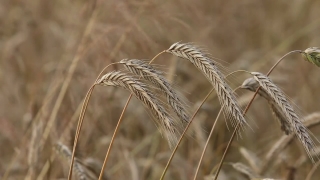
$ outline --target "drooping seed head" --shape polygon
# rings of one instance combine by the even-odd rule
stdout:
[[[126,68],[131,72],[137,75],[150,82],[156,86],[160,88],[161,92],[163,92],[165,95],[169,104],[180,119],[183,125],[188,123],[190,118],[187,109],[186,104],[174,89],[171,85],[162,74],[164,74],[162,72],[154,68],[149,64],[143,61],[135,59],[124,59],[120,61],[120,63],[125,65]]]
[[[304,59],[317,66],[320,67],[320,48],[316,47],[309,47],[311,48],[307,48],[304,52],[301,53]]]
[[[115,72],[110,72],[106,74],[97,80],[96,84],[104,86],[112,86],[121,87],[129,91],[149,109],[150,109],[155,117],[156,121],[155,121],[163,135],[165,135],[171,148],[177,141],[179,134],[180,127],[175,123],[173,119],[166,110],[161,103],[156,97],[149,89],[147,85],[136,78],[125,73],[118,71],[113,71]]]
[[[311,156],[310,153],[314,150],[315,144],[312,139],[308,133],[308,129],[303,125],[299,117],[296,113],[292,106],[287,99],[285,95],[280,88],[273,83],[270,78],[261,73],[257,72],[251,72],[251,73],[254,77],[256,81],[258,81],[260,85],[274,101],[280,109],[284,116],[285,116],[288,123],[291,127],[291,128],[296,135],[306,151],[311,160],[314,162],[314,160]]]
[[[226,114],[230,115],[232,125],[236,126],[237,122],[243,127],[244,125],[248,125],[243,115],[240,107],[231,88],[226,82],[223,75],[219,69],[216,62],[210,57],[210,55],[198,47],[190,43],[178,43],[180,42],[172,44],[169,49],[165,51],[178,57],[189,60],[195,67],[199,69],[212,85],[216,91],[221,105],[225,106],[225,110]]]
[[[278,105],[270,96],[265,90],[263,87],[261,87],[258,92],[258,94],[267,100],[268,104],[273,115],[275,119],[279,122],[281,126],[281,130],[285,132],[287,135],[291,133],[292,132],[290,124],[289,125],[286,119],[286,116],[282,113],[281,109]],[[249,78],[245,80],[241,86],[242,89],[245,89],[255,92],[258,88],[260,86],[258,81],[253,78]]]

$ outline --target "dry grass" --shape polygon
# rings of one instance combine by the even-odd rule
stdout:
[[[206,47],[211,54],[226,61],[222,62],[212,57],[209,61],[222,63],[231,70],[245,69],[245,70],[266,73],[279,57],[292,50],[298,49],[305,50],[302,55],[316,64],[317,56],[309,47],[320,47],[320,13],[318,9],[320,2],[312,0],[300,1],[255,1],[251,0],[235,1],[193,1],[189,0],[165,1],[148,0],[138,1],[96,1],[95,7],[93,1],[44,1],[36,0],[14,1],[5,0],[0,3],[0,84],[0,179],[66,179],[68,170],[68,160],[58,158],[53,150],[55,144],[68,136],[65,132],[75,127],[84,96],[103,66],[126,58],[139,59],[150,59],[159,52],[167,49],[175,42],[193,42]],[[165,179],[192,179],[211,127],[220,109],[219,98],[225,101],[234,100],[243,107],[251,98],[252,92],[240,90],[237,96],[227,93],[229,88],[233,88],[241,84],[249,76],[239,73],[228,81],[224,81],[224,70],[219,67],[220,74],[209,64],[211,82],[192,64],[166,53],[157,58],[154,69],[162,71],[162,75],[176,92],[185,96],[190,107],[186,112],[192,114],[200,102],[212,88],[215,78],[221,84],[227,83],[228,90],[213,93],[200,110],[191,125],[189,131],[193,132],[191,137],[183,139],[166,174]],[[218,179],[243,180],[248,179],[227,163],[238,162],[248,166],[264,178],[291,180],[305,179],[314,165],[310,160],[295,135],[285,135],[277,122],[272,120],[273,116],[265,100],[257,98],[250,107],[246,121],[253,130],[242,131],[242,138],[233,142]],[[159,179],[171,152],[166,139],[162,138],[151,116],[155,114],[143,106],[139,99],[133,98],[125,113],[104,172],[112,179]],[[82,156],[76,155],[77,163],[97,176],[102,164],[94,165],[87,158],[103,160],[116,124],[130,92],[119,88],[100,87],[95,89],[89,104],[79,141]],[[320,102],[318,97],[320,68],[304,61],[300,55],[291,55],[277,67],[270,77],[274,83],[282,89],[300,109],[304,125],[319,139],[319,117],[311,112],[319,112]],[[212,178],[233,129],[220,118],[217,122],[211,138],[198,175],[198,179]],[[164,108],[172,108],[168,102],[168,95],[159,94],[159,102],[163,101]],[[187,119],[183,112],[180,116],[168,109],[168,114],[176,118]],[[320,175],[318,168],[309,179],[317,180]],[[124,68],[118,65],[108,69],[108,72]],[[239,151],[242,146],[247,150],[245,157]],[[307,120],[309,115],[314,115],[313,125]],[[276,109],[272,109],[278,117],[283,116]],[[225,93],[229,97],[220,97]],[[134,79],[141,78],[137,74]],[[236,108],[237,104],[229,104]],[[72,148],[68,145],[69,153]]]

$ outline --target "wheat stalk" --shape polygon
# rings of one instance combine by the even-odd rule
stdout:
[[[231,89],[227,83],[226,83],[222,74],[215,63],[210,57],[207,53],[195,46],[189,43],[184,44],[179,42],[172,45],[166,52],[170,53],[178,57],[183,58],[188,60],[196,66],[204,75],[210,82],[213,86],[217,92],[220,103],[224,105],[227,113],[231,114],[233,126],[236,126],[237,122],[239,122],[241,126],[247,123],[244,117],[241,112],[240,108],[236,99]]]
[[[250,74],[254,75],[255,80],[257,80],[262,88],[266,91],[269,96],[275,101],[280,108],[282,112],[285,116],[293,131],[295,133],[299,140],[302,144],[313,163],[314,161],[313,157],[309,153],[314,150],[315,145],[313,141],[309,135],[308,132],[307,128],[301,123],[300,119],[289,102],[284,94],[271,80],[271,79],[261,73],[257,72],[253,72]]]
[[[120,61],[120,63],[125,65],[126,68],[131,72],[137,75],[139,75],[144,79],[152,83],[156,86],[160,88],[160,89],[165,95],[167,99],[167,101],[173,109],[174,111],[181,120],[183,124],[184,124],[188,123],[190,119],[189,115],[185,106],[186,102],[185,104],[183,101],[175,91],[172,87],[171,85],[162,74],[163,73],[157,70],[147,63],[143,61],[135,59],[124,59]]]
[[[76,157],[74,163],[75,161],[73,169],[75,170],[76,174],[77,177],[82,180],[94,180],[98,179],[99,171],[100,173],[101,164],[91,158],[87,158],[82,161],[82,160],[77,157]],[[55,144],[54,148],[57,154],[59,155],[69,163],[71,160],[72,156],[72,152],[67,145],[65,145],[60,142],[59,142]],[[106,180],[108,179],[107,176],[103,176],[102,180]]]
[[[72,152],[68,147],[63,144],[59,142],[55,144],[54,148],[58,155],[62,156],[67,162],[71,161],[72,157]],[[76,157],[74,160],[74,164],[73,169],[76,173],[76,174],[80,180],[87,180],[89,179],[85,171],[84,167],[80,164],[78,159]]]
[[[286,116],[282,113],[281,109],[278,105],[266,91],[262,88],[259,89],[258,94],[267,100],[269,107],[272,113],[274,118],[279,122],[281,126],[281,130],[285,132],[285,134],[289,135],[292,132],[291,127],[287,120],[286,121]],[[245,80],[241,86],[241,88],[249,90],[253,92],[255,92],[258,88],[260,86],[258,82],[253,78],[249,78]]]
[[[176,127],[176,124],[154,95],[151,92],[144,83],[137,79],[131,76],[126,74],[119,71],[114,71],[106,74],[99,79],[95,82],[100,85],[107,86],[113,86],[122,87],[128,90],[132,93],[145,105],[150,109],[158,121],[156,123],[161,131],[166,137],[169,143],[169,146],[172,147],[176,143],[178,134],[176,130],[180,129]]]

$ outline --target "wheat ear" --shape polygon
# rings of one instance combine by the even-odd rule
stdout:
[[[171,85],[162,74],[164,74],[162,72],[157,70],[147,63],[143,61],[135,59],[124,59],[120,61],[120,63],[125,65],[126,68],[131,72],[137,75],[139,75],[144,79],[152,83],[156,86],[160,88],[160,89],[165,95],[167,99],[167,101],[170,105],[174,111],[181,120],[183,124],[189,123],[190,117],[184,102],[183,101],[175,91],[172,87]]]
[[[275,101],[280,108],[282,112],[285,116],[293,131],[295,133],[299,140],[302,144],[311,160],[314,162],[313,158],[310,154],[310,152],[314,150],[315,145],[313,141],[309,135],[307,129],[302,123],[284,94],[271,80],[271,79],[261,73],[257,72],[253,72],[251,73],[254,77],[256,81],[257,80],[262,88],[266,91],[269,96]]]
[[[281,130],[285,132],[286,135],[288,135],[292,132],[291,127],[289,123],[286,119],[286,116],[282,113],[281,109],[278,105],[264,89],[265,88],[260,88],[260,91],[259,89],[258,94],[267,100],[269,106],[274,118],[279,122],[281,126]],[[245,80],[241,86],[241,88],[249,90],[253,92],[255,92],[258,88],[260,86],[258,82],[253,78],[249,78]]]
[[[241,112],[240,108],[236,99],[231,89],[227,83],[226,83],[222,74],[219,70],[214,61],[210,57],[210,56],[199,48],[189,43],[184,44],[179,42],[172,45],[166,52],[170,53],[178,57],[183,58],[188,60],[196,66],[204,75],[208,79],[215,89],[217,93],[220,103],[225,106],[226,112],[232,116],[232,123],[235,127],[238,121],[241,126],[247,123],[244,117]]]
[[[115,86],[124,88],[128,90],[132,93],[145,105],[150,109],[156,118],[156,123],[161,131],[166,137],[169,143],[169,146],[172,147],[177,141],[177,137],[178,135],[176,126],[173,120],[169,115],[165,109],[157,99],[151,92],[144,83],[137,79],[131,76],[126,74],[119,71],[115,71],[107,73],[95,82],[99,85],[108,86]]]
[[[302,55],[305,60],[308,61],[313,64],[319,67],[320,67],[320,48],[318,47],[309,47],[311,48],[307,48],[305,51],[301,52]]]

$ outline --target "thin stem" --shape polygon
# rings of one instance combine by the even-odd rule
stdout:
[[[76,148],[77,144],[80,134],[82,126],[86,111],[91,95],[96,84],[97,83],[94,83],[90,88],[87,93],[84,100],[80,113],[78,122],[77,126],[76,133],[74,141],[72,154],[70,166],[68,177],[68,180],[71,180],[73,167],[75,155]],[[96,79],[95,82],[97,81],[101,75],[105,70],[106,69],[112,65],[116,64],[118,63],[112,63],[103,68],[103,69],[99,74]]]
[[[212,127],[210,133],[208,137],[205,145],[200,158],[196,171],[194,176],[194,180],[196,180],[201,164],[202,161],[208,145],[214,129],[222,111],[224,107],[225,106],[222,106],[218,114]]]
[[[241,72],[249,73],[250,75],[251,72],[244,70],[238,70],[234,71],[226,75],[225,78],[227,78],[227,77],[236,73]]]
[[[114,62],[116,63],[112,63],[103,68],[102,70],[97,77],[95,81],[95,84],[97,82],[102,74],[106,69],[112,65],[119,64],[119,62]]]
[[[149,64],[151,64],[157,57],[166,52],[165,50],[159,53],[150,60]]]
[[[169,166],[173,158],[173,157],[177,150],[185,134],[192,122],[198,112],[204,103],[208,98],[210,95],[214,90],[215,89],[211,89],[211,90],[204,99],[195,112],[188,123],[181,136],[170,157],[162,174],[160,178],[160,180],[163,180]]]
[[[237,125],[229,141],[225,151],[224,152],[223,156],[219,164],[219,166],[216,175],[214,179],[215,180],[217,179],[222,166],[223,162],[228,151],[233,140],[238,129],[240,124],[238,122]],[[302,51],[300,50],[293,50],[295,51],[290,51],[290,52],[286,54],[282,57],[273,65],[269,71],[268,71],[267,75],[268,77],[271,73],[284,58],[289,55],[295,53],[302,53]],[[247,106],[246,107],[243,113],[243,115],[244,117],[250,107],[258,92],[260,90],[261,86],[259,86],[256,91],[254,95]]]
[[[131,93],[127,101],[119,118],[118,122],[116,126],[110,142],[105,158],[103,163],[102,168],[100,172],[99,179],[100,180],[102,179],[105,167],[109,157],[110,153],[112,147],[117,133],[123,118],[125,112],[128,106],[133,95],[133,93]],[[149,63],[150,64],[160,55],[166,51],[162,51],[152,58]],[[99,77],[101,74],[100,72],[100,74]]]
[[[320,161],[318,161],[312,168],[308,174],[306,178],[306,180],[311,180],[312,176],[317,169],[320,165]]]
[[[226,105],[223,105],[220,110],[212,127],[210,133],[208,137],[205,145],[200,158],[197,168],[195,173],[194,180],[196,180],[201,164],[202,161],[208,145],[209,144],[209,140],[211,139],[212,134],[217,122],[219,117],[220,117],[222,111],[225,106]],[[232,91],[234,92],[240,88],[241,87],[237,87],[237,88]],[[229,74],[225,77],[226,79],[229,75],[233,74],[231,73]]]
[[[90,98],[92,93],[95,86],[95,84],[91,86],[85,97],[82,108],[80,113],[79,120],[77,126],[76,133],[74,141],[72,154],[71,159],[70,167],[69,171],[68,180],[71,180],[72,176],[72,173],[74,161],[75,155],[76,147],[79,137],[83,122],[83,121],[86,111],[89,101]]]
[[[270,74],[281,61],[287,56],[294,53],[303,53],[303,51],[299,50],[294,50],[292,51],[291,51],[286,54],[277,61],[271,68],[267,74],[267,76],[270,75]]]
[[[117,124],[112,137],[104,160],[101,171],[100,170],[99,180],[101,180],[103,176],[104,171],[106,164],[107,161],[110,153],[111,149],[112,146],[117,133],[123,118],[123,116],[127,108],[127,106],[128,106],[133,94],[131,93],[128,99],[120,116]]]
[[[237,131],[240,126],[240,123],[238,122],[236,127],[235,128],[235,129],[227,145],[226,150],[225,150],[221,160],[219,164],[219,166],[216,174],[214,180],[217,180],[218,176],[222,166],[224,160],[228,151],[235,136]],[[243,113],[243,115],[244,117],[250,107],[258,92],[260,88],[259,86],[256,91],[254,95],[249,103],[246,107]]]

